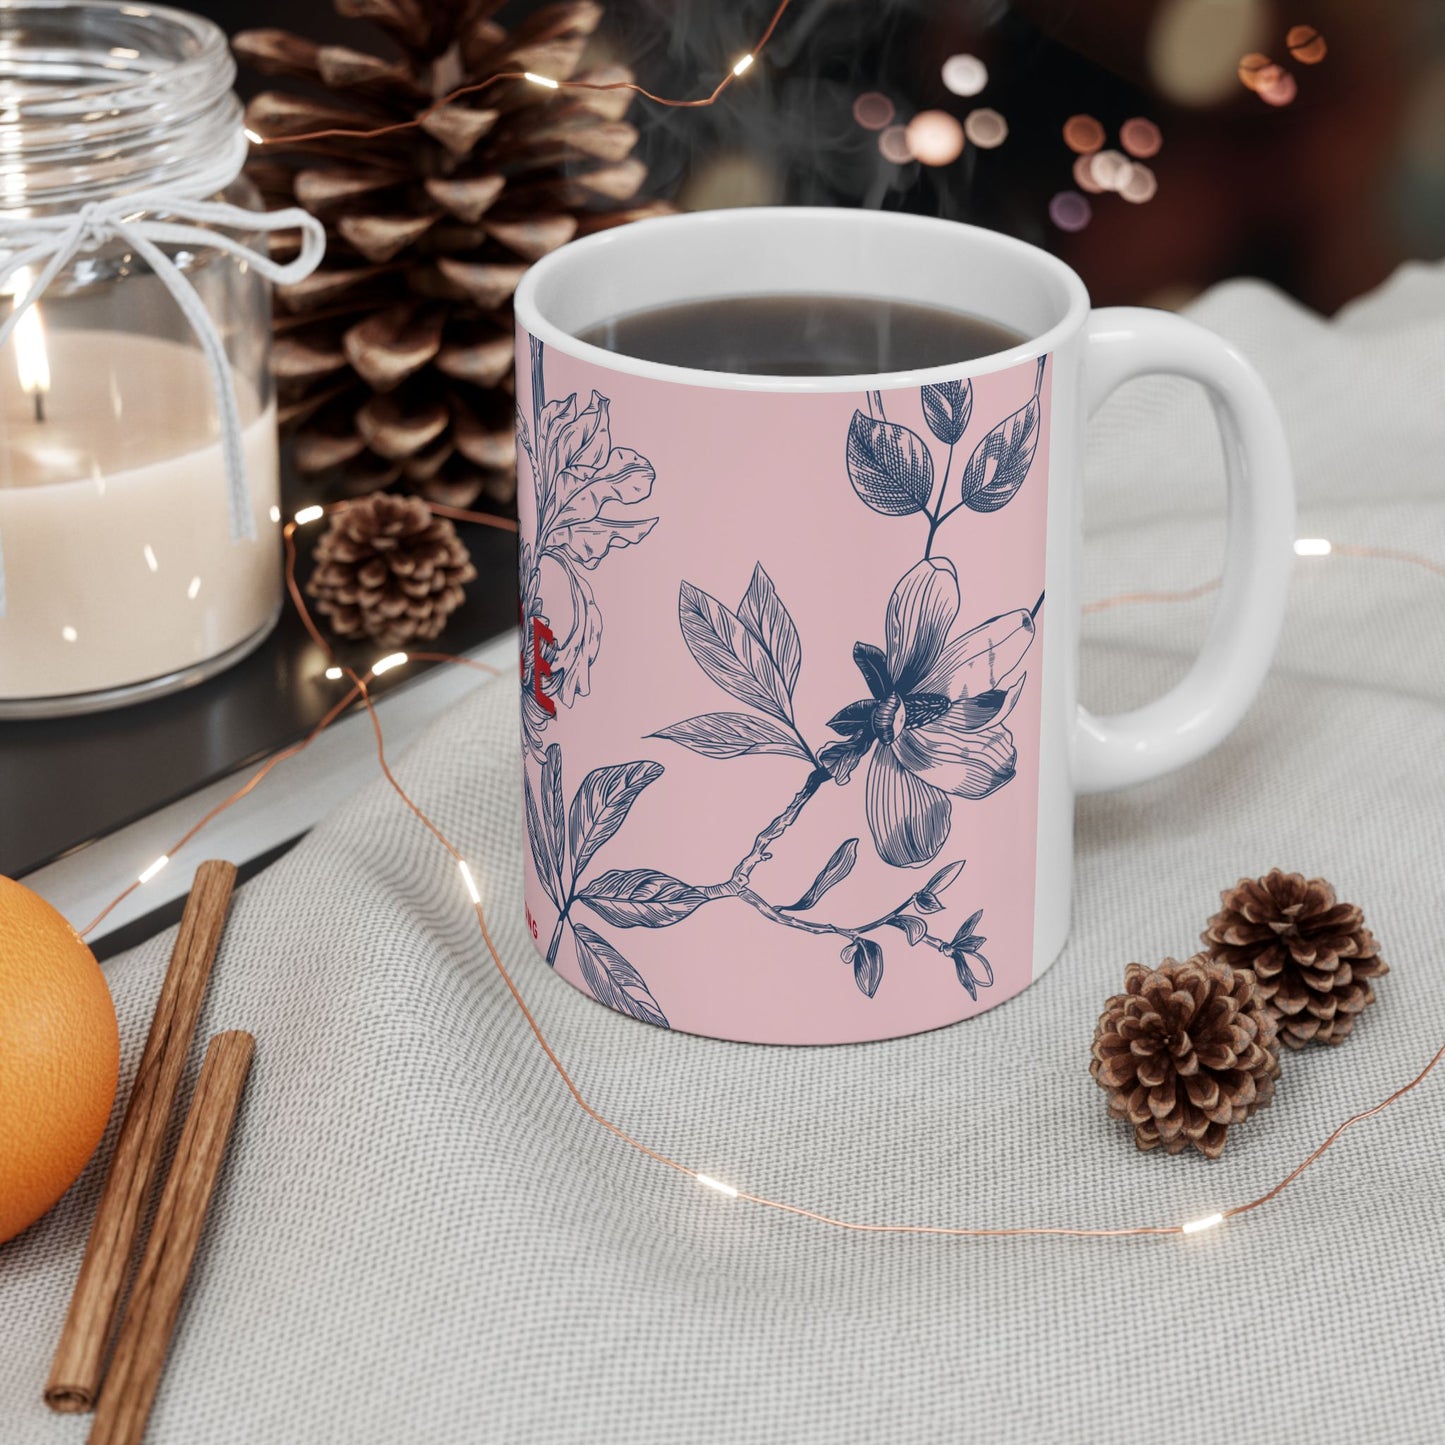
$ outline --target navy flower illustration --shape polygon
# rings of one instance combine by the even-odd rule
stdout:
[[[892,866],[920,866],[937,857],[951,829],[953,798],[976,800],[987,797],[1014,777],[1017,755],[1011,734],[1002,724],[1019,698],[1027,674],[1014,675],[1032,641],[1035,621],[1027,610],[1004,614],[954,638],[948,636],[961,606],[956,570],[947,559],[932,558],[920,562],[898,582],[887,606],[884,648],[858,641],[852,654],[870,694],[837,712],[828,724],[843,739],[822,749],[820,760],[842,784],[869,753],[864,812],[879,856]]]
[[[974,932],[982,917],[983,910],[978,910],[960,926],[946,949],[953,960],[959,982],[975,1000],[979,986],[992,986],[994,977],[992,967],[987,958],[980,951],[987,938]]]

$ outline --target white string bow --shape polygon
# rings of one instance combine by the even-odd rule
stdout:
[[[232,541],[253,540],[256,534],[245,467],[239,404],[223,340],[194,285],[162,246],[217,249],[239,259],[275,285],[293,284],[312,274],[325,252],[325,231],[319,220],[297,207],[258,213],[227,203],[196,200],[161,190],[123,195],[88,203],[70,215],[32,217],[0,213],[0,290],[22,268],[40,266],[37,277],[0,326],[1,351],[21,318],[77,255],[95,251],[118,238],[144,260],[173,297],[200,344],[211,373],[218,410]],[[282,265],[224,232],[272,232],[300,229],[302,248],[294,259]],[[0,618],[6,609],[3,551],[0,547]]]

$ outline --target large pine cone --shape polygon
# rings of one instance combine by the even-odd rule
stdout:
[[[439,636],[449,615],[464,601],[464,585],[478,575],[451,521],[434,517],[423,500],[379,494],[352,502],[332,514],[328,530],[317,541],[314,552],[315,567],[306,589],[339,638],[366,637],[384,646],[402,646],[416,639],[429,640]]]
[[[452,505],[469,506],[480,494],[502,503],[515,496],[511,295],[527,265],[577,235],[668,208],[654,204],[617,209],[635,197],[647,168],[631,155],[638,133],[622,119],[632,98],[628,91],[558,92],[522,81],[502,82],[436,110],[420,126],[368,140],[337,138],[291,144],[286,137],[325,128],[368,129],[414,119],[443,95],[502,71],[533,71],[558,79],[629,80],[627,69],[602,62],[576,75],[604,8],[594,0],[549,5],[509,31],[488,17],[500,4],[485,0],[333,0],[343,17],[373,22],[393,41],[395,59],[315,43],[281,30],[244,31],[233,41],[239,57],[261,72],[308,82],[306,92],[262,93],[247,108],[247,125],[267,140],[247,171],[271,204],[300,204],[326,224],[328,258],[310,278],[279,291],[274,358],[282,421],[296,432],[296,464],[330,495],[361,495],[398,483]]]
[[[1110,998],[1096,1028],[1090,1070],[1098,1085],[1109,1093],[1109,1112],[1131,1123],[1138,1148],[1146,1152],[1162,1146],[1168,1154],[1178,1153],[1191,1145],[1210,1159],[1220,1156],[1229,1129],[1272,1101],[1279,1064],[1276,1027],[1256,989],[1254,977],[1197,955],[1184,963],[1167,958],[1154,971],[1132,962],[1126,970],[1124,993]]]
[[[1274,870],[1261,879],[1244,879],[1221,895],[1222,906],[1201,937],[1210,956],[1237,968],[1253,970],[1259,990],[1278,1023],[1283,1043],[1297,1050],[1311,1041],[1337,1045],[1351,1034],[1356,1016],[1376,998],[1369,980],[1389,972],[1359,907],[1339,901],[1327,880]]]

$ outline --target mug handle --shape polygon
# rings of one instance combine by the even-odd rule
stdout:
[[[1288,447],[1279,417],[1260,376],[1235,348],[1205,328],[1166,311],[1121,307],[1095,310],[1086,325],[1085,398],[1090,417],[1121,383],[1144,374],[1169,373],[1195,380],[1207,388],[1222,436],[1228,484],[1228,539],[1219,599],[1202,650],[1188,674],[1163,697],[1127,713],[1097,717],[1080,706],[1076,733],[1075,780],[1078,793],[1107,791],[1151,779],[1196,760],[1220,742],[1241,720],[1265,677],[1281,630],[1293,557],[1294,499]]]

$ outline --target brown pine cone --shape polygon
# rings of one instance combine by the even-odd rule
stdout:
[[[1110,998],[1097,1024],[1090,1073],[1109,1094],[1109,1112],[1132,1123],[1137,1147],[1146,1152],[1162,1145],[1167,1153],[1176,1154],[1191,1145],[1212,1160],[1223,1151],[1229,1126],[1243,1121],[1272,1101],[1279,1068],[1277,1029],[1257,991],[1253,975],[1197,956],[1182,963],[1167,958],[1153,971],[1133,962],[1126,968],[1125,993]]]
[[[431,640],[440,634],[448,617],[464,600],[464,585],[478,575],[451,521],[434,516],[424,500],[381,493],[349,503],[332,514],[328,531],[319,538],[314,551],[315,567],[306,589],[340,638],[365,637],[386,646],[399,646],[417,639]]]
[[[1333,887],[1325,880],[1274,870],[1261,879],[1244,879],[1221,895],[1222,906],[1201,936],[1210,957],[1255,972],[1259,991],[1278,1023],[1282,1042],[1296,1050],[1312,1041],[1338,1045],[1352,1032],[1355,1016],[1375,999],[1369,980],[1389,972],[1358,906],[1338,902]]]
[[[529,264],[574,237],[669,208],[636,198],[648,168],[633,152],[639,132],[624,119],[633,96],[625,89],[560,91],[512,79],[433,108],[444,95],[502,72],[534,71],[555,79],[618,85],[632,76],[591,39],[605,15],[600,0],[561,0],[500,24],[494,0],[332,0],[339,16],[359,22],[354,45],[322,44],[277,28],[243,31],[234,38],[236,55],[254,71],[281,79],[283,88],[256,95],[247,106],[247,126],[266,139],[247,170],[269,204],[302,206],[325,224],[328,241],[325,263],[310,278],[278,289],[274,364],[281,424],[295,437],[294,462],[322,495],[351,496],[397,486],[452,505],[469,506],[479,495],[504,504],[515,497],[512,292]],[[384,131],[380,136],[292,140],[333,128]]]

